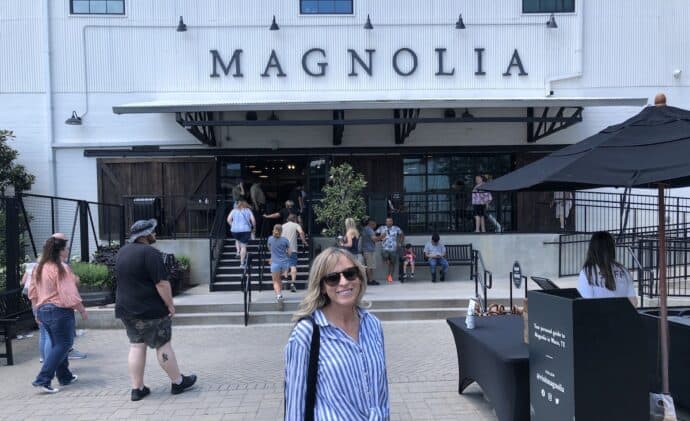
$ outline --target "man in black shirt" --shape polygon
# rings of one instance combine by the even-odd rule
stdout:
[[[167,374],[171,380],[171,394],[180,394],[196,382],[196,375],[185,376],[180,373],[175,354],[171,345],[172,321],[175,311],[168,271],[164,264],[161,253],[150,245],[156,242],[155,231],[157,223],[156,219],[136,221],[131,228],[130,243],[121,248],[117,255],[115,267],[117,282],[115,316],[121,319],[126,328],[127,335],[130,341],[130,348],[128,362],[132,384],[131,401],[141,400],[151,392],[143,383],[147,346],[155,348],[160,366]]]

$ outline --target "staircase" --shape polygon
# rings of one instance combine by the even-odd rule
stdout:
[[[223,244],[214,279],[211,280],[210,291],[241,291],[241,283],[242,271],[240,267],[240,262],[233,239],[225,239]],[[247,252],[253,255],[251,271],[252,275],[252,291],[272,290],[272,285],[269,260],[270,253],[266,246],[262,249],[265,255],[261,256],[261,244],[263,240],[256,239],[250,241],[247,247]],[[300,242],[299,247],[296,285],[297,289],[306,289],[310,262],[308,252]],[[289,283],[283,285],[288,288]]]

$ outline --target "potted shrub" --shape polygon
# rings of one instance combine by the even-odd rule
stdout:
[[[76,276],[80,277],[79,291],[85,306],[99,306],[114,303],[115,297],[113,285],[111,276],[107,266],[103,264],[78,262],[72,262],[71,267]]]
[[[191,277],[190,272],[191,274],[190,258],[184,255],[176,256],[180,271],[181,283],[181,287],[184,289],[188,288],[192,286],[191,281]]]

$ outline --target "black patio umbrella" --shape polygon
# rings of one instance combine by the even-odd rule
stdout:
[[[658,189],[659,217],[659,256],[666,256],[664,188],[690,186],[690,111],[665,105],[665,97],[659,95],[655,102],[660,105],[646,107],[640,113],[620,124],[611,126],[584,140],[555,152],[541,159],[483,185],[483,189],[491,191],[512,191],[521,190],[562,191],[602,187],[653,187]],[[662,393],[669,394],[668,369],[668,339],[666,261],[661,257],[659,264],[660,326],[662,372]]]

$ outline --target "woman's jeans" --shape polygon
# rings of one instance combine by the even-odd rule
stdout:
[[[46,304],[37,309],[37,314],[38,318],[48,335],[52,347],[46,349],[46,353],[41,370],[33,384],[38,386],[41,385],[50,385],[53,377],[57,377],[60,384],[67,384],[71,382],[72,378],[72,374],[69,369],[68,356],[69,351],[72,347],[74,339],[75,319],[73,309],[60,308],[52,304]]]

